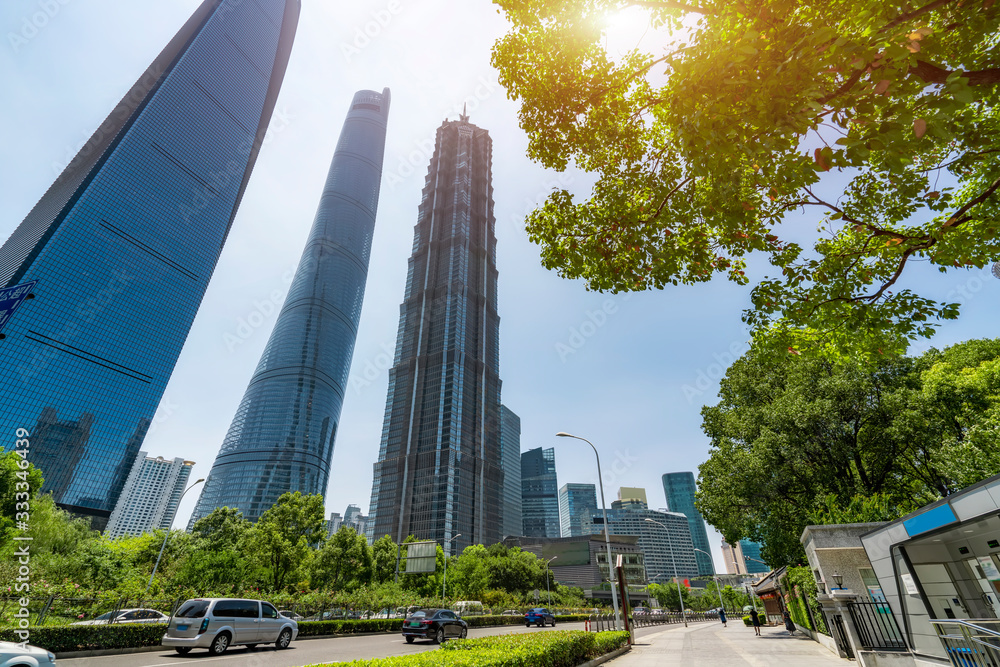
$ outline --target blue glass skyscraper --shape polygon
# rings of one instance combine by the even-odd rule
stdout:
[[[693,547],[702,551],[696,551],[694,555],[698,565],[698,575],[703,576],[715,575],[715,570],[713,562],[704,518],[695,506],[696,481],[693,472],[678,472],[663,474],[662,481],[668,509],[673,512],[684,514],[688,519]]]
[[[522,522],[522,536],[533,537],[557,538],[561,535],[557,477],[554,459],[555,453],[554,448],[535,448],[521,454]]]
[[[115,505],[167,383],[218,260],[260,149],[285,71],[299,15],[299,0],[205,0],[129,91],[0,249],[0,287],[31,285],[32,299],[23,302],[4,326],[0,342],[0,433],[13,434],[18,427],[30,430],[29,459],[41,468],[58,503],[103,527]],[[4,449],[14,445],[13,438],[2,439]]]
[[[248,520],[255,520],[285,492],[326,493],[335,440],[362,307],[379,194],[390,96],[387,88],[382,93],[366,90],[356,93],[342,129],[308,240],[291,286],[264,351],[205,484],[190,524],[222,505],[239,509]]]

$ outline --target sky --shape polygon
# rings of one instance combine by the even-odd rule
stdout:
[[[527,137],[517,124],[517,105],[507,98],[490,63],[490,47],[508,28],[505,20],[488,0],[357,0],[350,2],[303,0],[297,35],[271,125],[228,240],[142,449],[151,455],[195,460],[192,480],[207,475],[266,342],[306,240],[343,120],[355,90],[390,88],[392,93],[381,191],[365,300],[326,498],[327,513],[358,504],[367,513],[386,400],[387,382],[420,193],[438,126],[466,107],[473,123],[489,131],[493,139],[493,178],[498,249],[502,402],[522,418],[521,450],[555,446],[558,482],[597,483],[595,460],[587,444],[554,436],[562,430],[590,439],[600,451],[608,505],[621,487],[646,487],[651,508],[665,507],[661,474],[696,469],[709,455],[709,442],[701,430],[700,407],[717,402],[718,381],[728,365],[747,349],[748,332],[739,315],[749,304],[749,288],[722,282],[627,295],[598,294],[540,267],[538,247],[528,241],[522,218],[555,187],[585,196],[593,178],[572,169],[561,174],[543,169],[526,158]],[[200,0],[3,0],[0,9],[0,239],[6,239],[80,147],[198,5]],[[917,266],[907,285],[964,304],[961,320],[944,324],[935,340],[914,345],[913,352],[997,333],[999,283],[980,270],[940,273]],[[185,496],[173,525],[185,527],[199,490]],[[644,33],[631,18],[618,27],[623,44]],[[719,534],[709,528],[716,569],[724,572]],[[790,222],[807,230],[816,223],[804,218]]]

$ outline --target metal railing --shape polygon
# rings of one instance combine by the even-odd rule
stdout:
[[[700,622],[718,620],[718,615],[704,612],[688,612],[684,615],[678,612],[654,612],[630,615],[632,625],[637,628],[658,625],[678,623],[683,623],[686,616],[687,622]],[[589,630],[593,632],[615,631],[615,619],[614,614],[607,614],[592,614],[588,621]]]
[[[956,667],[1000,667],[1000,620],[988,619],[971,621],[952,619],[933,619],[929,621],[934,627],[952,665]]]
[[[907,646],[895,621],[888,603],[884,602],[859,601],[847,603],[848,610],[859,637],[860,648],[867,650],[898,651],[907,651]]]

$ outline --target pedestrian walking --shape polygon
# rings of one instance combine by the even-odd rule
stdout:
[[[720,608],[719,611],[719,617],[721,622],[724,627],[727,627],[727,619],[724,608]]]
[[[761,632],[760,628],[761,624],[761,620],[756,609],[755,609],[750,612],[751,621],[755,631],[755,636],[761,636]]]
[[[795,631],[795,625],[791,618],[788,610],[785,610],[783,614],[784,623],[787,631],[792,635]]]

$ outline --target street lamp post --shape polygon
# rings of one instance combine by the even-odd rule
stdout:
[[[445,557],[444,571],[442,591],[442,604],[445,605],[446,603],[446,584],[447,574],[448,556],[445,552]],[[461,536],[461,534],[457,534],[451,538],[444,541],[444,547],[446,552],[449,543],[454,540]]]
[[[717,585],[717,591],[719,595],[720,603],[720,608],[724,610],[724,602],[721,593],[721,586],[719,582],[718,577],[713,574],[713,577]],[[694,551],[703,553],[708,556],[711,563],[711,554],[703,550],[694,547]]]
[[[170,528],[168,527],[155,564],[152,573],[144,593],[148,593],[150,587],[153,580],[170,534]],[[201,478],[196,481],[187,488],[184,491],[178,499],[178,505],[185,494],[197,485],[203,482],[205,478]]]
[[[584,438],[563,432],[558,432],[556,437],[566,437],[581,440],[585,442],[592,447],[597,461],[598,477],[600,489],[604,526],[604,533],[609,571],[609,581],[611,585],[613,605],[615,616],[615,625],[617,630],[622,629],[620,615],[619,603],[616,589],[614,583],[614,565],[611,554],[607,514],[599,456],[597,449],[590,441]]]
[[[646,518],[645,521],[654,523],[660,526],[664,529],[667,538],[668,546],[671,555],[671,559],[673,574],[677,587],[681,609],[682,617],[686,628],[687,626],[687,621],[683,602],[683,598],[676,566],[675,556],[672,547],[672,542],[669,535],[669,530],[666,525],[650,518]]]
[[[557,556],[554,556],[546,561],[546,580],[547,592],[548,604],[551,608],[551,596],[549,584],[549,563],[553,560],[557,559]]]

